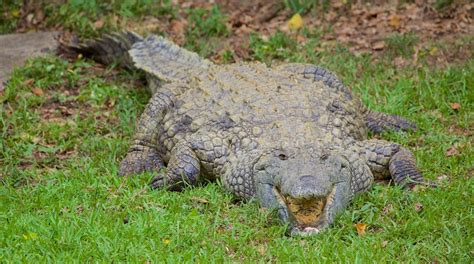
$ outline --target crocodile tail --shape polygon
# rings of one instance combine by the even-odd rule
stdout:
[[[209,68],[213,63],[201,57],[197,54],[180,47],[163,37],[152,35],[140,42],[135,43],[129,53],[136,67],[166,82],[185,80]]]
[[[117,32],[105,35],[99,38],[88,40],[82,43],[69,45],[68,48],[87,57],[91,58],[102,64],[107,65],[118,63],[120,66],[130,70],[135,70],[136,68],[128,52],[132,48],[133,44],[144,40],[141,36],[133,32]]]

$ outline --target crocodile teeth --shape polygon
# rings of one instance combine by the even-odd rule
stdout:
[[[286,199],[288,209],[294,216],[299,225],[306,226],[310,226],[315,224],[321,217],[326,203],[326,199],[319,198],[305,199],[294,199],[288,196]]]
[[[333,203],[335,193],[335,189],[334,187],[330,194],[326,197],[316,197],[308,199],[296,199],[289,197],[285,197],[284,199],[289,212],[293,215],[297,223],[298,229],[302,232],[317,233],[321,230],[317,227],[321,225],[324,220],[325,208]]]

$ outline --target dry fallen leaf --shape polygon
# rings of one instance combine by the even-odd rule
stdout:
[[[386,205],[382,210],[382,215],[386,215],[390,213],[393,209],[393,205],[389,203],[389,204]]]
[[[362,223],[358,223],[354,225],[356,228],[358,235],[361,236],[365,235],[365,231],[367,226],[367,224]]]
[[[208,204],[209,202],[209,201],[203,198],[197,197],[192,197],[191,200],[192,200],[199,203],[204,204]]]
[[[372,47],[373,50],[381,50],[385,48],[385,42],[383,41],[379,41],[375,43],[374,43]]]
[[[33,94],[37,95],[38,96],[42,96],[44,93],[42,89],[37,87],[36,87],[32,89]]]
[[[429,49],[429,54],[432,56],[436,56],[438,53],[438,49],[437,47],[433,47]]]
[[[110,19],[108,20],[110,24],[114,27],[116,27],[119,23],[119,17],[116,15],[112,15]]]
[[[171,35],[173,36],[173,40],[179,44],[184,44],[185,40],[185,35],[186,29],[188,24],[186,20],[182,19],[183,20],[173,20],[169,28],[170,28]],[[158,23],[155,23],[155,26],[158,27]]]
[[[81,215],[83,213],[84,209],[85,208],[81,205],[80,205],[75,208],[76,212],[76,215]]]
[[[448,157],[455,156],[459,155],[459,152],[455,146],[452,146],[446,151],[445,156]]]
[[[105,103],[108,108],[110,108],[114,107],[116,102],[114,101],[116,100],[110,99],[105,102],[107,103]]]
[[[154,17],[146,17],[144,21],[141,22],[139,28],[135,29],[138,31],[141,31],[142,33],[155,31],[159,28],[160,24],[160,20]],[[171,25],[170,29],[172,27]],[[144,30],[146,31],[143,31]]]
[[[455,110],[459,110],[461,107],[462,106],[458,103],[450,103],[451,109]]]
[[[397,29],[400,27],[400,16],[399,16],[395,14],[389,17],[389,25]]]
[[[173,20],[171,23],[170,28],[171,32],[172,32],[176,34],[183,34],[185,30],[187,25],[187,21],[183,19],[184,20]]]
[[[419,211],[423,210],[423,205],[420,203],[416,203],[414,209],[415,207],[415,211],[417,212],[421,212]]]
[[[34,80],[35,79],[28,79],[22,82],[24,83],[21,83],[25,86],[31,86],[33,84]]]
[[[398,68],[402,68],[408,66],[410,62],[404,58],[400,56],[398,57],[397,57],[393,60],[393,64]]]
[[[23,238],[26,240],[33,240],[37,239],[38,235],[39,234],[32,232],[30,232],[26,234],[23,234]]]
[[[16,18],[20,17],[21,13],[20,10],[16,9],[11,11],[11,15]]]
[[[34,16],[34,15],[35,14],[31,13],[27,15],[26,18],[27,23],[30,24],[32,23]]]
[[[104,25],[104,21],[101,19],[98,20],[93,23],[94,30],[95,29],[101,29]]]
[[[64,106],[60,106],[56,109],[59,109],[62,115],[69,116],[73,114],[74,114],[74,113],[73,109],[68,108]]]
[[[36,25],[40,23],[44,20],[45,16],[44,11],[41,9],[37,9],[34,15],[33,24]]]
[[[448,180],[448,175],[443,174],[439,176],[438,175],[437,180],[441,182],[441,181],[445,181]]]
[[[409,187],[409,188],[413,193],[417,193],[425,191],[428,187],[425,185],[420,184],[416,184]]]
[[[327,21],[331,21],[335,20],[338,16],[339,15],[335,12],[331,10],[325,14],[324,19]]]
[[[301,15],[298,13],[296,13],[296,14],[292,16],[290,20],[288,22],[288,28],[291,30],[296,30],[300,29],[303,25],[303,21]]]
[[[333,3],[331,3],[331,5],[332,7],[338,9],[336,8],[340,8],[343,7],[346,3],[347,5],[347,0],[343,0],[341,1],[336,1]]]
[[[297,37],[296,35],[296,39],[298,43],[302,44],[306,43],[307,39],[303,36],[302,35],[298,35]]]
[[[257,247],[257,252],[261,253],[259,254],[263,256],[264,256],[267,250],[266,245],[262,244],[259,244]]]

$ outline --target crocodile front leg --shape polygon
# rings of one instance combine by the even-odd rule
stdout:
[[[225,188],[239,198],[247,199],[251,199],[255,195],[256,189],[254,178],[254,173],[255,155],[249,152],[239,156],[235,157],[231,157],[232,162],[228,164],[225,168],[225,172],[222,181]]]
[[[195,185],[199,182],[200,176],[200,162],[195,153],[188,144],[182,143],[177,145],[172,149],[169,162],[166,171],[160,171],[152,180],[150,184],[152,189],[163,188],[171,190],[180,191],[184,187],[188,185]]]
[[[394,182],[405,187],[411,188],[415,185],[425,183],[423,176],[416,166],[416,162],[412,153],[401,145],[382,140],[369,139],[362,142],[361,148],[362,146],[361,154],[365,156],[367,163],[375,177],[375,179],[384,179],[390,177],[394,180]]]
[[[369,189],[372,184],[374,180],[374,176],[372,172],[371,167],[365,162],[365,159],[361,159],[359,153],[356,152],[358,151],[354,151],[350,154],[346,156],[348,156],[352,171],[352,175],[350,187],[351,193],[351,198],[358,193],[363,192]]]

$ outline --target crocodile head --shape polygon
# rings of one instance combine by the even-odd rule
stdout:
[[[289,226],[289,235],[300,235],[304,236],[318,233],[332,223],[336,214],[345,207],[350,198],[350,186],[351,172],[350,165],[346,157],[338,153],[319,150],[310,147],[296,149],[272,150],[261,156],[254,166],[254,175],[258,200],[263,207],[277,209],[280,219]]]

